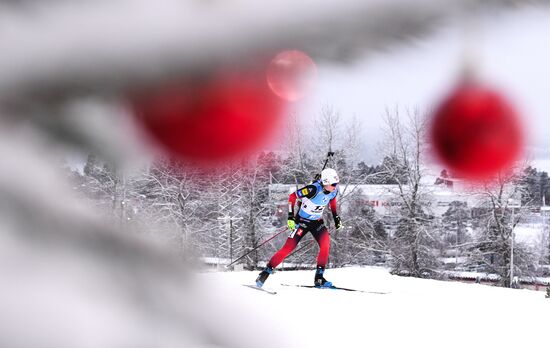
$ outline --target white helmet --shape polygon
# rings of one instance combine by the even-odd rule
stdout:
[[[333,169],[327,168],[322,171],[321,176],[321,181],[323,185],[330,185],[339,183],[339,178],[337,172]]]

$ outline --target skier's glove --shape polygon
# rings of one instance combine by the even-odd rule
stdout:
[[[332,216],[334,217],[335,226],[337,230],[339,230],[344,227],[339,216],[337,215]]]
[[[289,219],[287,222],[288,225],[288,229],[292,231],[295,230],[296,226],[295,221],[293,219]]]
[[[293,214],[289,212],[287,224],[288,225],[288,229],[292,231],[295,230],[296,226],[296,225]]]

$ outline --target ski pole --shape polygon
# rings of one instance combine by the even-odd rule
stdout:
[[[229,264],[225,266],[227,268],[231,266],[254,251],[261,247],[279,235],[284,232],[288,229],[286,226],[285,228],[275,234],[268,239],[263,242],[259,245],[250,250],[238,258],[233,261]]]

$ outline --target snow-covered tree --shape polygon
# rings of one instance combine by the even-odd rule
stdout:
[[[206,216],[205,205],[207,201],[203,195],[201,187],[201,174],[166,159],[158,159],[140,174],[140,178],[136,182],[134,189],[139,195],[139,206],[135,208],[140,212],[136,216],[143,225],[147,226],[149,233],[163,234],[166,239],[172,240],[174,247],[181,251],[186,258],[191,250],[200,255],[201,245],[201,235],[205,233],[204,225],[201,220]]]
[[[466,202],[456,201],[451,202],[447,211],[442,215],[441,222],[441,239],[443,248],[447,250],[452,250],[455,257],[458,257],[462,255],[462,244],[472,241],[468,229],[471,225],[471,212]]]
[[[279,182],[290,184],[294,184],[298,187],[309,183],[313,178],[319,169],[315,169],[313,161],[311,147],[308,142],[311,136],[305,127],[299,121],[299,117],[295,114],[291,114],[287,125],[286,138],[282,149],[280,150],[283,158],[278,178]],[[318,154],[314,153],[315,157]]]
[[[433,235],[432,217],[427,209],[426,201],[427,197],[422,182],[426,171],[422,161],[427,148],[425,133],[427,128],[427,117],[417,110],[408,110],[406,114],[406,120],[403,124],[399,109],[387,110],[385,117],[386,127],[385,125],[386,138],[382,145],[382,149],[385,159],[382,165],[382,172],[386,180],[395,182],[397,189],[391,190],[395,197],[395,206],[392,213],[397,217],[397,227],[390,239],[390,248],[393,267],[396,272],[403,272],[416,276],[424,276],[437,269],[438,262],[435,250],[438,241]]]
[[[272,174],[277,171],[276,164],[277,159],[274,153],[262,153],[256,158],[251,158],[249,163],[244,169],[242,175],[242,202],[244,238],[244,242],[242,250],[243,254],[257,247],[260,241],[270,237],[280,226],[280,222],[274,218],[276,206],[270,201],[269,190],[269,186]],[[257,267],[260,260],[260,250],[249,254],[245,261],[247,268],[251,269]]]
[[[527,276],[532,275],[536,261],[532,252],[529,247],[516,241],[513,230],[526,213],[528,205],[520,205],[522,194],[526,192],[525,188],[521,184],[521,170],[511,170],[505,173],[501,173],[493,180],[477,189],[482,201],[481,205],[475,210],[477,233],[474,244],[470,249],[470,262],[483,270],[500,276],[502,286],[511,286],[511,269],[513,266],[513,276]]]
[[[349,197],[343,205],[346,219],[346,229],[342,238],[346,246],[341,253],[341,264],[361,264],[372,265],[377,263],[386,261],[388,252],[387,233],[384,225],[373,209],[364,199],[361,190],[355,190]]]
[[[105,211],[110,211],[115,212],[119,198],[119,187],[120,179],[114,167],[106,162],[100,160],[93,154],[89,154],[83,169],[84,181],[80,188],[88,197],[93,198],[95,203]]]

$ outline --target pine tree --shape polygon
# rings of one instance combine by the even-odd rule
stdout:
[[[471,239],[467,231],[467,230],[471,220],[471,213],[467,206],[467,202],[454,201],[451,202],[447,211],[442,216],[441,223],[442,221],[442,243],[444,248],[449,248],[453,249],[456,257],[460,256],[460,245]]]
[[[542,205],[540,178],[536,168],[529,166],[523,171],[520,183],[524,189],[524,193],[521,198],[522,202],[522,205],[532,204],[538,206]]]

